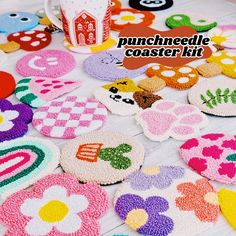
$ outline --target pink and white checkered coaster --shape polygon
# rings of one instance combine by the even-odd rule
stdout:
[[[64,97],[49,102],[44,105],[35,111],[33,119],[33,126],[42,134],[46,136],[58,138],[74,138],[82,134],[98,129],[102,127],[107,117],[107,109],[100,103],[96,99],[91,98],[72,96]]]

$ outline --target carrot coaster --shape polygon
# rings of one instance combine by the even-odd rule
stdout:
[[[14,77],[10,74],[6,72],[2,71],[0,71],[0,85],[1,83],[0,90],[0,99],[5,98],[6,98],[12,94],[13,93],[16,86],[15,80]]]
[[[128,179],[118,188],[113,201],[116,212],[120,219],[133,230],[142,235],[156,236],[159,235],[163,236],[190,235],[200,234],[214,225],[218,218],[220,213],[219,204],[217,194],[212,185],[207,180],[187,169],[176,166],[148,166],[130,175]]]
[[[141,144],[131,137],[115,132],[95,131],[70,141],[63,147],[61,158],[61,165],[64,170],[65,171],[74,175],[82,182],[90,182],[104,185],[113,184],[123,180],[128,177],[128,175],[139,169],[143,162],[144,156],[144,150]]]

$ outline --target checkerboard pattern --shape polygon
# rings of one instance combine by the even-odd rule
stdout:
[[[74,96],[67,96],[69,97],[60,98],[49,102],[35,111],[33,119],[33,126],[42,134],[46,136],[57,138],[74,138],[82,134],[98,129],[102,127],[107,117],[107,111],[106,107],[93,98],[80,97]]]

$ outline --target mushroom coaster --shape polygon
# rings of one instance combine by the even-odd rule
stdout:
[[[181,146],[179,151],[180,155],[188,165],[201,175],[206,177],[209,179],[228,184],[236,184],[236,136],[227,134],[217,133],[211,133],[195,138],[191,139],[187,141]]]
[[[123,116],[130,116],[135,114],[141,110],[149,107],[156,101],[162,99],[161,97],[150,92],[145,91],[137,86],[132,79],[126,78],[122,78],[124,79],[117,80],[113,83],[105,85],[95,90],[94,93],[95,98],[107,107],[107,108],[111,113]]]
[[[65,94],[70,92],[75,89],[81,86],[81,81],[77,80],[60,80],[48,78],[38,77],[34,78],[25,78],[19,81],[14,92],[16,96],[21,102],[31,106],[31,107],[36,108],[37,108],[47,103],[47,102],[57,98]]]
[[[65,97],[59,98],[42,105],[34,114],[32,123],[34,127],[42,134],[49,137],[59,138],[70,139],[74,138],[82,134],[101,128],[104,124],[106,120],[107,116],[107,109],[97,100],[92,98],[72,96]]]
[[[16,85],[14,77],[10,74],[6,72],[2,71],[0,71],[0,85],[1,83],[0,90],[0,99],[6,98],[8,97],[14,92]]]
[[[27,137],[9,141],[7,141],[0,144],[0,150],[1,172],[0,196],[4,198],[18,191],[28,187],[41,178],[50,173],[55,169],[56,169],[59,163],[60,152],[59,148],[50,141],[44,139],[32,137]]]
[[[201,129],[207,126],[208,122],[207,116],[202,113],[197,107],[190,105],[186,104],[182,104],[172,100],[160,100],[153,103],[151,107],[139,112],[136,117],[137,122],[143,129],[144,133],[148,138],[152,140],[161,142],[171,137],[178,140],[186,140],[196,136],[200,133],[200,129]]]
[[[154,76],[151,78],[147,78],[142,80],[138,82],[138,87],[139,87],[144,90],[149,92],[153,93],[157,92],[161,90],[165,87],[166,87],[166,82],[162,79],[158,78],[160,77]]]
[[[186,65],[185,65],[181,67],[169,67],[161,65],[155,65],[151,67],[149,67],[146,71],[146,75],[150,77],[152,77],[156,76],[161,79],[164,80],[167,86],[170,87],[181,90],[188,89],[190,88],[197,83],[199,79],[199,75],[197,71],[197,70],[190,66]]]
[[[181,235],[193,235],[200,234],[213,226],[219,217],[220,211],[217,194],[212,185],[207,180],[187,169],[176,166],[148,166],[130,175],[128,179],[120,185],[115,195],[113,203],[117,214],[123,222],[133,230],[142,235],[156,236]]]
[[[191,89],[188,94],[188,99],[190,103],[198,107],[202,111],[209,114],[219,116],[225,117],[236,116],[236,81],[231,79],[218,78],[213,81],[209,80],[205,81],[198,84]]]
[[[98,53],[99,54],[92,55],[86,59],[83,63],[83,65],[84,71],[94,78],[100,80],[104,80],[113,82],[114,81],[123,78],[133,78],[138,76],[144,73],[147,67],[148,66],[145,66],[135,70],[130,70],[126,69],[123,65],[124,54],[124,50],[109,50],[111,51],[106,51]]]
[[[144,157],[144,149],[142,145],[133,138],[116,132],[99,131],[95,131],[82,136],[67,143],[62,150],[62,153],[60,162],[63,170],[77,177],[78,181],[96,183],[103,185],[115,184],[116,183],[122,181],[135,171],[137,171],[143,163]]]
[[[210,63],[208,63],[200,65],[196,68],[199,73],[200,74],[204,77],[213,77],[217,75],[220,75],[222,72],[222,67],[218,64],[214,62]]]
[[[134,8],[138,10],[145,11],[159,11],[167,9],[173,6],[173,0],[150,0],[129,0],[129,3],[130,7]]]
[[[62,236],[75,235],[79,236],[100,235],[100,228],[99,219],[106,211],[108,207],[108,197],[106,192],[99,186],[91,184],[81,185],[73,176],[66,174],[53,174],[45,177],[34,184],[32,188],[33,189],[21,191],[7,198],[0,208],[0,220],[7,228],[6,235],[40,235],[49,236],[53,235]]]

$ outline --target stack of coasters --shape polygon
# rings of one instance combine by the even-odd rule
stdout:
[[[199,73],[200,74],[204,77],[213,77],[217,75],[220,75],[222,72],[222,67],[216,63],[214,62],[210,63],[203,64],[201,65],[196,68]]]
[[[184,168],[176,166],[152,166],[146,167],[130,176],[118,189],[114,198],[114,205],[117,215],[133,230],[143,235],[155,236],[160,235],[164,236],[171,235],[191,235],[200,234],[214,225],[218,218],[220,212],[217,194],[212,186],[207,180]]]
[[[97,183],[103,185],[113,184],[121,181],[127,178],[132,173],[138,170],[143,163],[144,157],[144,150],[143,146],[131,137],[115,132],[95,131],[70,141],[63,149],[60,162],[62,167],[65,171],[74,175],[82,182],[88,182]]]
[[[236,184],[236,157],[235,153],[236,147],[236,136],[226,134],[218,133],[210,133],[197,138],[190,139],[180,147],[180,155],[188,165],[201,175],[213,180],[223,183],[232,184]]]
[[[231,116],[236,116],[236,81],[229,79],[221,78],[217,78],[217,79],[205,81],[198,84],[191,89],[188,94],[188,98],[190,103],[196,106],[201,110],[206,113],[213,115],[226,117]]]
[[[107,109],[100,103],[96,100],[91,98],[72,96],[67,96],[49,102],[41,106],[34,114],[32,123],[35,128],[42,134],[46,136],[65,139],[74,138],[82,134],[101,128],[105,122],[107,117]]]
[[[8,97],[14,92],[16,85],[14,77],[10,74],[6,72],[2,71],[0,71],[0,85],[1,83],[0,90],[0,99],[6,98]]]
[[[39,138],[28,137],[15,140],[4,142],[0,144],[1,175],[0,194],[2,198],[5,198],[11,194],[28,187],[41,178],[50,173],[58,166],[59,162],[60,152],[59,148],[50,141]]]
[[[145,11],[159,11],[167,9],[173,6],[173,0],[162,0],[164,1],[156,0],[129,0],[129,3],[130,7],[134,8],[138,10]]]

